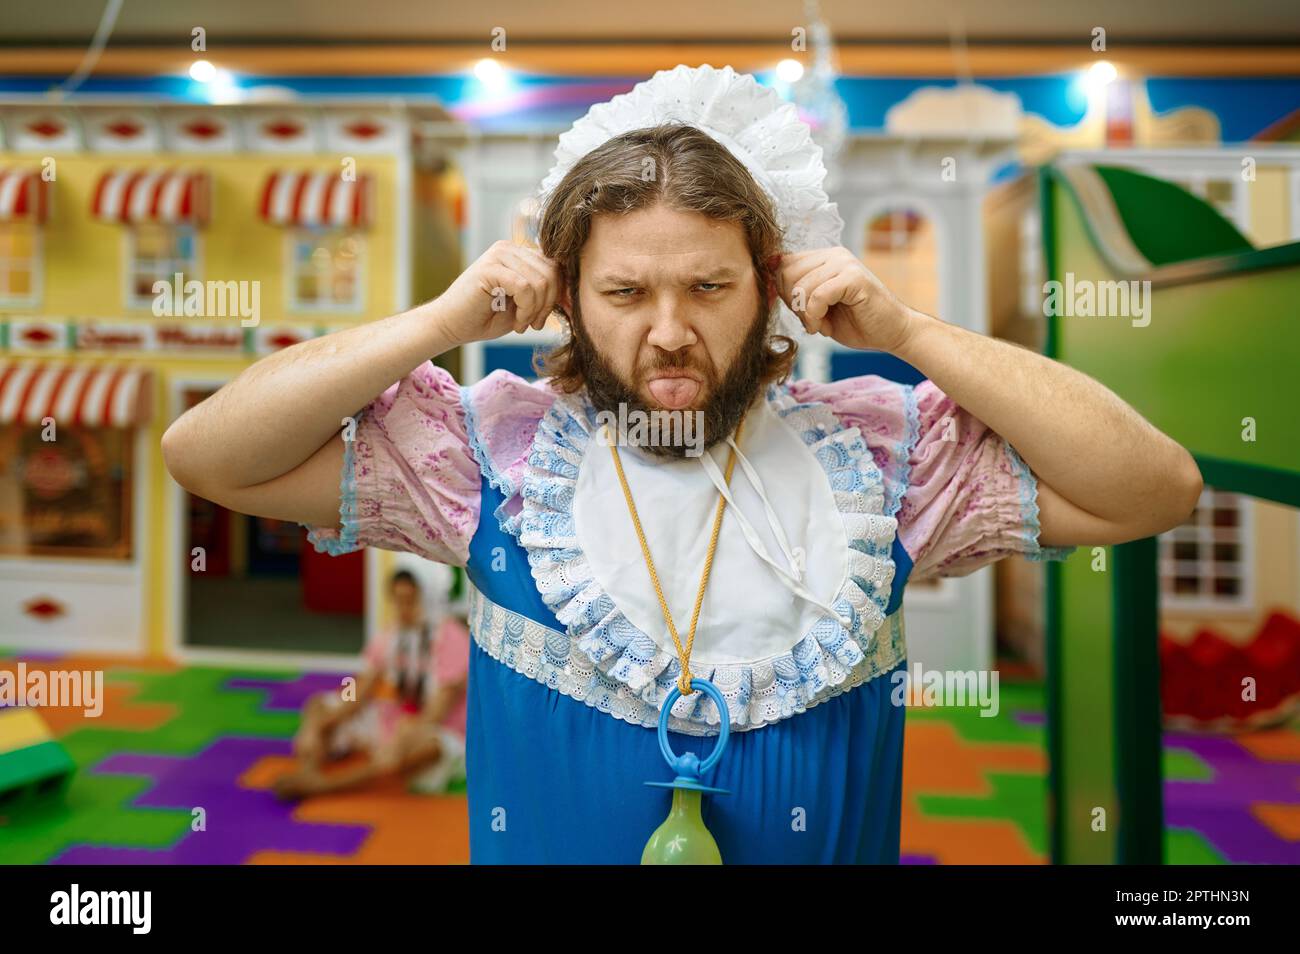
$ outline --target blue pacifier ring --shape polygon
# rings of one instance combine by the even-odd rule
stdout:
[[[690,769],[684,761],[688,761],[686,755],[680,756],[673,752],[668,739],[668,723],[672,706],[682,695],[677,684],[673,685],[661,708],[658,726],[658,740],[662,754],[676,775],[696,779],[713,768],[720,759],[729,739],[729,711],[721,691],[711,681],[700,678],[692,678],[690,684],[693,689],[705,692],[713,701],[720,715],[720,731],[715,746],[707,758],[699,762],[695,769]]]

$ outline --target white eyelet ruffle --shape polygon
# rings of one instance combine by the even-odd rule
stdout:
[[[539,214],[562,179],[580,159],[618,135],[664,123],[683,122],[701,129],[721,144],[741,162],[772,201],[783,236],[783,251],[795,253],[840,245],[844,224],[836,203],[831,202],[823,184],[827,174],[821,146],[813,139],[810,127],[799,117],[797,105],[784,101],[776,90],[759,84],[752,75],[736,72],[731,66],[681,66],[659,71],[650,79],[636,84],[633,89],[594,106],[559,137],[554,164],[537,192]],[[782,302],[777,310],[777,325],[784,334],[802,335],[802,323]]]
[[[848,630],[829,614],[821,617],[790,651],[745,663],[700,667],[693,674],[714,681],[727,700],[731,724],[736,729],[753,728],[787,718],[894,667],[904,657],[896,626],[885,641],[876,638],[885,620],[895,568],[890,555],[898,520],[886,514],[882,476],[857,428],[843,426],[826,404],[797,402],[785,387],[771,386],[766,397],[775,411],[804,440],[825,472],[849,542],[846,579],[830,604],[854,623]],[[512,667],[556,687],[582,669],[606,687],[597,702],[581,686],[571,685],[568,693],[610,711],[610,691],[642,703],[655,717],[681,671],[678,658],[632,625],[596,580],[577,539],[573,508],[580,463],[597,426],[595,410],[580,393],[560,396],[540,422],[521,487],[522,510],[501,525],[524,545],[542,599],[568,631],[569,648],[538,641],[534,659],[513,658]],[[677,731],[713,735],[720,720],[711,701],[698,692],[675,702],[669,723]]]
[[[839,244],[844,224],[835,203],[831,202],[823,186],[826,175],[822,147],[813,140],[810,128],[799,118],[797,105],[783,101],[776,90],[760,85],[752,75],[736,72],[731,66],[682,66],[659,71],[649,80],[637,83],[631,91],[595,105],[558,139],[554,164],[537,192],[541,205],[578,160],[617,135],[663,123],[684,122],[704,130],[733,152],[774,201],[787,250],[795,253]]]

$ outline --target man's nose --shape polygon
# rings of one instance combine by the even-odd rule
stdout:
[[[670,352],[692,346],[696,343],[697,337],[689,320],[684,317],[685,313],[680,303],[669,296],[665,296],[659,300],[651,321],[651,326],[647,336],[647,343]]]

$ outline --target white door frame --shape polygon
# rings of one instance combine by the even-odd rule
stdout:
[[[175,558],[188,552],[186,536],[188,521],[186,492],[173,480],[168,480],[166,509],[172,524],[166,545],[172,557],[164,561],[169,610],[166,631],[165,651],[169,657],[185,663],[279,669],[351,672],[359,668],[360,656],[325,653],[297,653],[272,650],[198,648],[187,646],[182,638],[188,607],[188,584],[182,571],[185,561]],[[242,368],[223,373],[214,369],[210,372],[172,377],[168,383],[167,402],[170,422],[183,413],[183,391],[194,388],[219,387],[235,377]],[[368,595],[382,592],[375,584],[378,578],[376,552],[372,549],[367,551],[364,586]],[[366,599],[364,645],[368,643],[377,626],[378,610],[375,599]]]

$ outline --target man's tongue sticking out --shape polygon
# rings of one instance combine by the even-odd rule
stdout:
[[[655,399],[663,406],[670,409],[684,409],[697,397],[701,384],[692,378],[683,376],[675,377],[660,377],[649,381],[648,388]]]

